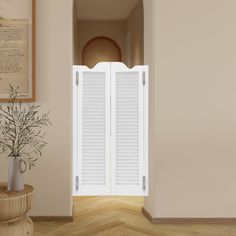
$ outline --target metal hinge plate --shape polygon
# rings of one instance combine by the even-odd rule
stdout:
[[[146,189],[146,177],[144,175],[142,180],[143,188],[144,192]]]
[[[76,75],[76,84],[78,87],[79,83],[79,72],[77,70]]]
[[[142,77],[142,81],[144,87],[146,83],[145,73],[143,70]]]
[[[76,181],[75,179],[76,183],[76,191],[80,190],[79,189],[79,178],[80,177],[76,176]]]

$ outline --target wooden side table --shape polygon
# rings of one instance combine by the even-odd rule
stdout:
[[[7,183],[0,183],[0,236],[29,236],[33,235],[33,223],[29,217],[25,215],[32,207],[34,192],[34,188],[29,185],[25,185],[24,191],[18,192],[7,192]]]

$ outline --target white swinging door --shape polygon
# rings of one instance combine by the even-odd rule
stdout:
[[[131,69],[127,68],[123,63],[114,63],[107,62],[97,64],[93,69],[83,66],[75,66],[74,69],[74,126],[74,160],[73,164],[74,174],[74,179],[73,183],[74,195],[84,196],[97,195],[148,195],[148,66],[137,66]]]
[[[147,89],[147,79],[146,75],[147,71],[147,67],[143,66],[137,66],[131,69],[127,69],[125,65],[121,63],[111,63],[111,125],[111,183],[111,195],[145,195],[147,192],[147,150],[145,147],[145,139],[147,142],[147,134],[145,137],[145,122],[147,121],[145,115],[145,106],[144,101],[145,89]]]
[[[78,66],[74,67],[74,109],[76,114],[74,116],[74,140],[74,174],[75,172],[74,187],[75,195],[110,195],[110,67],[105,64],[101,63],[92,69],[85,66]]]

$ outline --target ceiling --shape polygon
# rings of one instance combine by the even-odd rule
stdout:
[[[77,11],[78,19],[81,20],[124,20],[128,17],[130,13],[139,1],[140,0],[76,0],[77,2]]]

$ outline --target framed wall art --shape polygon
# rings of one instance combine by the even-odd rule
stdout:
[[[8,101],[8,94],[9,84],[19,89],[19,99],[23,102],[31,102],[35,101],[35,9],[35,0],[0,0],[0,102],[4,102]]]

